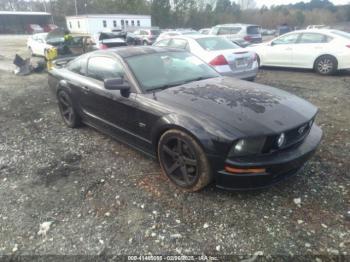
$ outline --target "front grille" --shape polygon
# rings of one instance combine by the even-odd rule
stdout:
[[[289,148],[295,145],[300,143],[306,138],[310,131],[313,123],[313,120],[310,121],[299,126],[295,128],[285,132],[285,136],[286,138],[285,142],[283,146],[279,148],[277,143],[278,137],[279,139],[280,134],[267,137],[265,144],[263,148],[263,153],[270,153],[277,150],[281,150]]]

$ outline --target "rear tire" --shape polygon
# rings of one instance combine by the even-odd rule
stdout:
[[[330,55],[324,55],[317,58],[317,60],[315,62],[314,68],[317,73],[323,75],[330,75],[335,74],[338,68],[338,62],[336,58]]]
[[[212,174],[210,166],[204,151],[195,139],[183,131],[173,129],[164,133],[161,137],[158,143],[158,157],[163,174],[177,187],[188,192],[195,192],[200,190],[207,186],[212,180]]]

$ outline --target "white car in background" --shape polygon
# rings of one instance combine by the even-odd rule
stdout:
[[[288,67],[293,68],[298,68],[313,69],[318,73],[324,75],[329,75],[333,74],[339,70],[350,69],[350,34],[342,31],[329,29],[315,29],[313,30],[303,30],[291,32],[281,36],[271,41],[262,44],[250,46],[249,49],[257,53],[260,66]]]
[[[53,46],[48,44],[47,43],[47,37],[48,33],[37,33],[39,34],[34,34],[29,37],[27,41],[27,47],[29,51],[32,56],[36,55],[39,56],[45,56],[45,51]]]
[[[201,34],[197,31],[185,30],[179,30],[177,31],[167,31],[160,34],[158,38],[157,38],[155,42],[157,42],[164,39],[167,39],[174,36],[189,35],[197,35]]]
[[[201,35],[180,35],[178,36],[174,36],[170,38],[161,40],[155,43],[154,46],[175,48],[180,49],[187,50],[212,66],[222,75],[253,81],[258,73],[258,66],[257,57],[255,53],[246,49],[242,48],[225,38],[213,36]]]

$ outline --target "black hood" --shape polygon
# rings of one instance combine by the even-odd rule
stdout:
[[[239,131],[244,135],[250,136],[261,135],[268,135],[283,132],[296,127],[309,121],[317,114],[317,108],[310,103],[296,96],[281,90],[272,87],[226,77],[220,77],[191,83],[159,92],[155,93],[155,99],[160,102],[186,113],[193,118],[213,121],[217,123],[233,129]]]

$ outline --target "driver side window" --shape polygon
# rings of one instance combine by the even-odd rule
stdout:
[[[275,45],[292,44],[295,44],[297,41],[300,35],[301,34],[288,34],[290,35],[283,36],[279,38],[272,42],[274,46]]]
[[[117,78],[124,77],[125,72],[122,65],[116,60],[112,58],[106,57],[93,57],[89,59],[88,66],[88,76],[95,79],[100,81],[104,81],[106,79]]]

